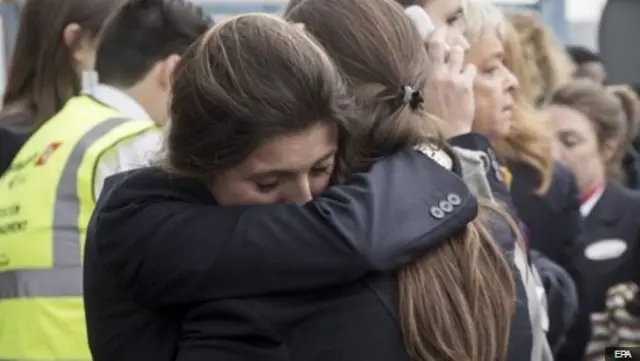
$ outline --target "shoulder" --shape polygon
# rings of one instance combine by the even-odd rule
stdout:
[[[4,132],[15,135],[22,134],[28,134],[33,132],[37,121],[35,117],[30,114],[26,112],[19,111],[19,112],[4,113],[0,113],[0,124],[2,124],[2,127],[0,127],[0,132]]]
[[[110,165],[110,168],[122,171],[150,165],[153,160],[157,157],[162,144],[162,136],[160,131],[156,127],[145,129],[132,136],[125,137],[120,139],[115,139],[115,141],[107,145],[107,149],[102,150],[98,162],[102,164]]]
[[[640,191],[632,189],[627,188],[617,183],[611,183],[608,187],[614,195],[618,198],[626,199],[630,203],[634,204],[638,208],[640,208]]]
[[[209,201],[213,202],[212,197],[204,185],[197,181],[172,175],[159,167],[146,167],[119,173],[107,178],[98,201],[98,210],[103,212],[133,204],[141,204],[162,201],[180,201],[201,203]]]

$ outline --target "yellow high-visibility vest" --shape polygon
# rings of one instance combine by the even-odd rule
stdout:
[[[78,96],[68,101],[62,110],[40,128],[23,146],[7,171],[0,179],[0,360],[35,361],[83,361],[91,359],[87,341],[82,293],[82,263],[86,229],[95,205],[94,192],[94,173],[99,157],[118,143],[156,127],[151,120],[133,120],[87,96]]]

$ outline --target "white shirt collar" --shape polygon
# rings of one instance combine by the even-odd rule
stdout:
[[[607,186],[602,186],[590,197],[583,203],[581,204],[580,208],[580,212],[585,219],[597,204],[601,197],[606,187]]]
[[[121,90],[112,86],[104,84],[98,84],[85,93],[108,106],[120,112],[126,117],[134,119],[152,119],[149,115],[139,103],[127,94]]]

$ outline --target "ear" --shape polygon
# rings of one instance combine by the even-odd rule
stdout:
[[[618,151],[620,146],[620,142],[618,140],[614,139],[610,139],[610,140],[605,141],[603,145],[601,147],[601,152],[602,156],[605,161],[610,161],[614,158]]]
[[[77,44],[81,37],[81,33],[82,29],[79,24],[75,23],[71,23],[66,25],[64,29],[62,34],[64,43],[69,49],[73,49]]]
[[[170,90],[171,86],[172,77],[176,67],[181,58],[179,55],[173,54],[166,58],[161,64],[158,81],[159,81],[159,86],[164,90]]]

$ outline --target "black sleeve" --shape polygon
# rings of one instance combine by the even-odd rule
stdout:
[[[187,303],[276,292],[310,289],[347,282],[358,278],[369,272],[393,269],[403,265],[463,227],[477,215],[477,203],[460,178],[418,152],[406,151],[379,161],[369,172],[353,176],[345,184],[332,187],[307,205],[273,205],[234,207],[223,207],[197,202],[188,195],[188,186],[176,193],[180,181],[172,178],[164,181],[143,176],[128,175],[114,187],[114,181],[107,182],[90,226],[95,236],[86,243],[94,242],[102,264],[125,286],[150,305]],[[455,206],[439,207],[446,200]]]

